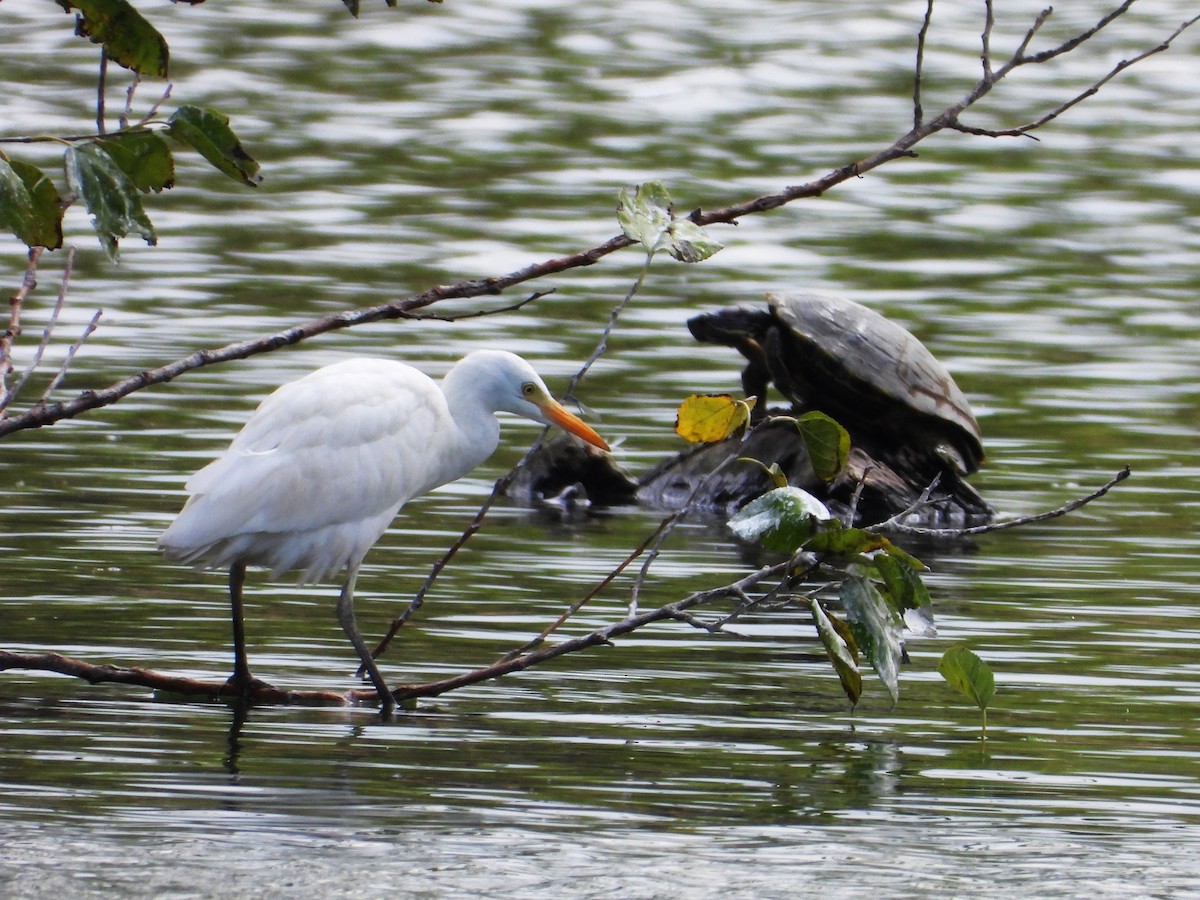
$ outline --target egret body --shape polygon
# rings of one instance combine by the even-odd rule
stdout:
[[[190,498],[157,543],[169,560],[205,568],[229,568],[235,663],[232,681],[246,694],[252,683],[245,647],[241,591],[247,565],[269,568],[273,576],[298,570],[304,583],[316,582],[346,571],[337,606],[338,618],[377,690],[385,712],[394,707],[394,699],[358,629],[353,608],[353,589],[362,559],[408,500],[465,475],[492,455],[499,442],[498,412],[509,412],[547,425],[554,424],[605,450],[609,447],[597,433],[553,399],[532,366],[516,355],[501,351],[477,351],[463,358],[438,383],[407,364],[385,359],[354,359],[330,365],[283,386],[266,398],[223,454],[193,475],[185,485]]]

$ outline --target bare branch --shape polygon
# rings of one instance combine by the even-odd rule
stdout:
[[[75,248],[71,245],[67,250],[63,275],[55,305],[52,310],[50,317],[43,331],[42,337],[31,361],[0,408],[2,408],[16,399],[26,382],[36,369],[40,362],[49,343],[54,328],[65,302],[68,284],[73,267]]]
[[[732,591],[743,591],[785,570],[787,563],[782,563],[752,572],[730,585],[693,594],[681,600],[639,615],[631,616],[578,637],[521,656],[508,659],[440,681],[399,687],[392,692],[398,701],[439,695],[455,689],[490,680],[530,668],[566,654],[612,643],[613,638],[636,630],[654,622],[678,618],[681,612],[726,596]],[[188,696],[239,697],[239,689],[228,682],[190,679],[139,668],[98,665],[52,653],[23,654],[0,650],[0,670],[17,669],[50,671],[82,678],[93,684],[108,682],[131,684]],[[341,693],[322,691],[291,691],[258,684],[252,688],[250,698],[253,702],[268,704],[339,705],[378,700],[376,690],[356,689]]]
[[[62,364],[55,376],[45,390],[37,403],[44,404],[52,392],[56,389],[63,379],[75,355],[85,341],[95,330],[103,311],[98,309],[94,314],[78,340],[70,347]]]
[[[555,292],[557,288],[551,288],[546,290],[535,292],[529,296],[517,302],[502,307],[476,310],[462,313],[450,314],[424,313],[404,313],[397,317],[412,320],[431,320],[445,322],[454,322],[516,311],[533,302]]]
[[[168,83],[159,99],[155,102],[139,122],[136,127],[144,127],[157,115],[160,108],[165,101],[170,98],[171,92],[173,88],[173,83]]]
[[[101,46],[98,78],[97,83],[97,107],[96,112],[97,134],[102,135],[106,133],[105,120],[105,97],[107,74],[108,55],[105,47]]]
[[[1014,53],[1009,65],[1011,66],[1026,58],[1025,54],[1030,44],[1035,36],[1052,14],[1054,8],[1050,7],[1045,7],[1036,18],[1032,26],[1028,29],[1022,42]]]
[[[12,360],[12,343],[21,333],[20,320],[24,302],[32,290],[36,288],[37,265],[44,250],[41,246],[29,250],[29,262],[20,287],[10,298],[10,313],[9,326],[0,336],[0,417],[14,397],[18,386],[11,391],[7,389],[7,379],[15,370]]]
[[[901,534],[929,537],[954,539],[981,535],[1027,525],[1060,517],[1069,513],[1105,495],[1109,490],[1129,477],[1132,471],[1126,465],[1104,485],[1088,494],[1073,500],[1057,508],[1038,514],[966,528],[954,529],[909,526],[901,524],[897,519],[903,517],[905,513],[874,526],[873,530],[886,531]]]
[[[1200,14],[1183,23],[1162,43],[1129,59],[1121,60],[1104,76],[1080,93],[1037,120],[1014,129],[993,134],[992,136],[1004,136],[1011,134],[1033,137],[1027,133],[1049,123],[1068,110],[1094,95],[1106,84],[1127,68],[1151,56],[1168,50],[1172,42],[1185,30],[1200,20]],[[982,132],[972,131],[977,134]]]
[[[925,47],[933,13],[933,0],[927,0],[924,18],[918,33],[914,74],[914,82],[913,101],[914,105],[913,130],[919,129],[924,123],[924,117],[921,98]]]
[[[118,123],[121,130],[126,130],[129,126],[129,122],[132,116],[132,106],[135,93],[141,82],[141,76],[139,72],[134,72],[133,77],[126,91],[126,97],[123,111],[118,119]]]
[[[650,256],[647,255],[646,261],[638,277],[627,292],[620,302],[611,309],[608,321],[592,353],[570,380],[564,392],[564,399],[575,401],[574,391],[590,369],[595,363],[607,350],[607,342],[621,315],[641,287],[650,263]]]
[[[993,80],[993,74],[990,41],[995,22],[992,0],[985,0],[985,20],[981,38],[981,58],[984,80]]]
[[[1125,0],[1121,5],[1098,21],[1096,25],[1055,47],[1027,57],[1022,53],[1032,38],[1033,33],[1038,30],[1051,13],[1053,8],[1048,8],[1040,14],[1026,39],[1021,46],[1021,55],[1014,57],[1012,64],[1018,65],[1042,63],[1073,50],[1094,36],[1126,12],[1136,0]]]

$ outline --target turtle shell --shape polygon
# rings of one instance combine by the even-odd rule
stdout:
[[[769,381],[798,408],[821,410],[845,425],[855,440],[921,479],[948,466],[960,475],[975,471],[984,459],[980,429],[966,399],[947,370],[917,338],[896,323],[858,303],[832,295],[812,293],[767,294],[769,308],[731,307],[691,318],[687,324],[697,340],[734,347],[748,359],[742,383],[746,393],[764,399]],[[754,413],[761,418],[764,404],[760,402]]]
[[[944,365],[914,336],[898,324],[863,305],[841,297],[811,293],[767,294],[775,326],[763,338],[765,362],[777,387],[795,402],[824,410],[834,417],[885,429],[907,439],[928,432],[951,446],[932,448],[943,457],[948,450],[961,459],[952,459],[955,468],[964,473],[974,471],[984,458],[980,428],[966,398]]]

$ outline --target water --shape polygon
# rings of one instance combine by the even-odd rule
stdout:
[[[0,885],[6,895],[368,895],[793,896],[807,892],[996,896],[1182,896],[1197,888],[1197,589],[1200,177],[1194,34],[1115,80],[1032,142],[940,135],[903,160],[827,194],[717,232],[728,248],[698,267],[661,260],[579,392],[627,467],[638,472],[677,448],[672,413],[682,395],[736,387],[733,352],[694,349],[683,323],[690,314],[783,288],[833,289],[886,311],[916,331],[953,370],[979,415],[991,461],[973,481],[1004,516],[1039,512],[1100,484],[1127,462],[1135,475],[1103,500],[1065,519],[921,553],[930,565],[939,635],[913,641],[895,709],[875,681],[851,714],[801,612],[745,619],[736,639],[663,624],[532,671],[450,694],[384,724],[365,709],[255,709],[243,720],[225,706],[151,698],[144,690],[14,670],[0,675]],[[809,179],[888,144],[911,123],[911,49],[922,5],[843,4],[834,22],[825,3],[488,3],[367,7],[358,23],[330,0],[304,0],[282,17],[273,5],[147,9],[173,46],[173,103],[211,104],[227,112],[267,175],[259,190],[240,188],[181,151],[177,189],[146,203],[161,236],[153,250],[125,241],[119,269],[103,260],[78,209],[67,220],[80,252],[47,373],[99,307],[102,325],[77,357],[61,397],[204,348],[466,278],[493,275],[599,243],[614,234],[617,189],[661,178],[682,208],[711,208]],[[638,271],[640,255],[630,250],[530,287],[558,289],[525,312],[456,323],[381,323],[194,374],[68,423],[4,440],[0,645],[208,678],[229,670],[223,579],[165,565],[152,547],[179,505],[184,477],[214,454],[273,385],[348,354],[400,355],[436,374],[469,348],[501,345],[530,356],[559,391]],[[485,664],[528,638],[608,572],[658,521],[648,510],[570,516],[505,506],[448,571],[384,665],[395,682],[427,681]],[[94,55],[51,4],[4,3],[4,133],[87,130]],[[536,430],[506,421],[502,450],[485,469],[412,505],[371,555],[360,582],[360,623],[378,635]],[[249,647],[258,674],[294,688],[345,689],[355,661],[332,616],[333,592],[252,578]],[[1184,12],[1145,0],[1111,32],[1043,71],[1017,73],[970,122],[990,126],[1026,121],[1172,30]],[[716,522],[680,528],[641,593],[643,609],[731,580],[762,560],[736,546]],[[977,73],[978,10],[939,6],[928,61],[927,111],[961,97]],[[977,715],[935,673],[942,651],[964,640],[993,666],[999,686],[982,746]],[[27,361],[57,288],[61,254],[46,259],[17,352]],[[571,635],[624,616],[627,577],[581,611]],[[996,46],[1012,46],[1039,7],[1019,2],[998,8]],[[1075,3],[1046,24],[1047,41],[1096,20],[1101,6]],[[5,240],[6,284],[16,287],[24,264],[18,244]],[[6,145],[5,153],[50,165],[51,150]],[[524,296],[452,303],[460,311]]]

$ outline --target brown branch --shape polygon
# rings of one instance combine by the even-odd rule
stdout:
[[[428,320],[446,322],[454,322],[517,311],[529,304],[556,291],[556,287],[536,292],[521,300],[503,307],[476,310],[460,313],[443,314],[433,313],[405,313],[398,316],[398,318],[413,320]]]
[[[913,102],[914,106],[913,129],[918,129],[923,125],[924,116],[921,96],[924,66],[924,55],[928,33],[932,22],[933,6],[933,0],[927,0],[924,18],[918,33],[914,71],[914,81]]]
[[[103,389],[84,391],[72,400],[48,404],[0,420],[0,437],[24,429],[42,427],[87,411],[109,405],[136,391],[152,385],[166,383],[183,374],[206,366],[241,359],[294,344],[321,334],[371,322],[404,318],[414,311],[444,300],[496,294],[516,284],[590,263],[630,244],[630,240],[622,236],[586,251],[553,259],[498,277],[464,281],[448,286],[437,286],[404,299],[361,309],[333,314],[257,338],[233,343],[216,349],[200,350],[168,364],[132,375]]]
[[[786,569],[787,562],[759,569],[729,585],[695,593],[681,600],[642,614],[631,616],[588,633],[516,658],[508,659],[446,679],[420,684],[399,686],[392,693],[398,702],[424,697],[436,696],[465,686],[495,679],[527,669],[563,655],[611,643],[613,639],[658,621],[678,618],[683,611],[746,589]],[[130,684],[185,696],[240,698],[239,690],[227,682],[180,677],[142,668],[94,664],[53,653],[26,654],[0,650],[0,671],[14,669],[49,671],[84,679],[93,684],[108,682]],[[341,693],[325,691],[290,691],[259,683],[252,688],[249,699],[261,704],[338,705],[374,701],[378,696],[374,689],[354,689]]]

